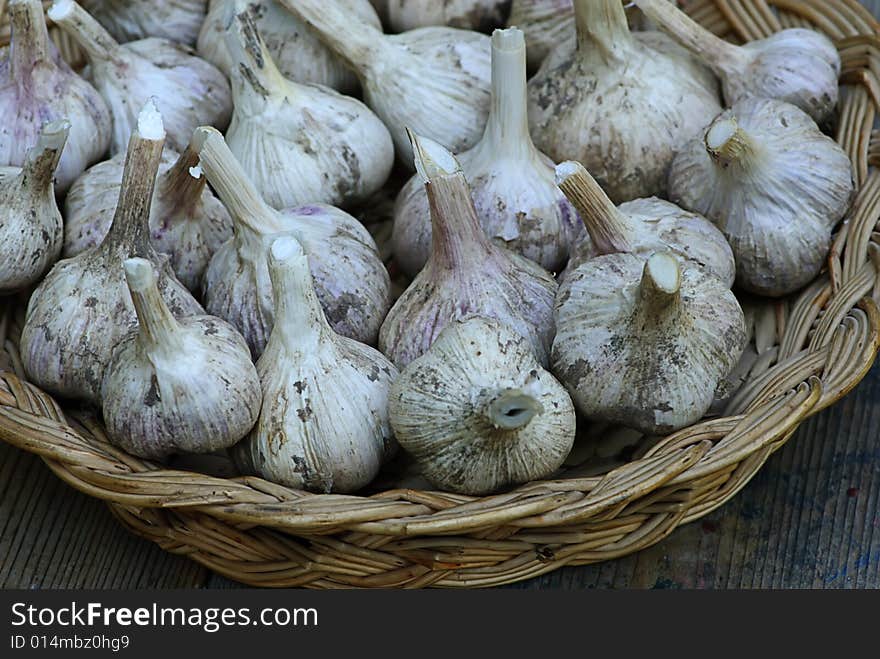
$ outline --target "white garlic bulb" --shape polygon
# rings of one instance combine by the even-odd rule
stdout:
[[[455,319],[474,313],[494,318],[506,324],[529,341],[539,361],[547,365],[553,334],[553,301],[557,287],[555,279],[537,264],[491,242],[482,231],[466,180],[457,161],[449,152],[436,142],[412,134],[417,169],[425,184],[431,211],[432,229],[431,253],[424,268],[391,308],[380,330],[379,347],[400,369],[426,352],[444,327]]]
[[[495,30],[492,39],[492,106],[483,138],[475,147],[456,156],[468,181],[481,226],[487,235],[498,243],[536,262],[551,272],[558,272],[568,260],[570,246],[584,231],[575,211],[555,184],[553,163],[535,148],[529,134],[526,97],[525,46],[522,32],[516,29]],[[431,219],[423,181],[417,174],[402,188],[395,205],[393,236],[395,263],[409,276],[415,276],[427,261],[431,248]]]
[[[529,83],[529,116],[532,136],[537,147],[556,161],[575,160],[583,163],[615,203],[665,194],[669,166],[676,151],[703,128],[721,109],[716,81],[710,72],[697,62],[689,53],[659,32],[631,32],[620,0],[574,0],[578,47],[571,55],[548,59]]]
[[[732,249],[719,229],[703,216],[686,211],[672,203],[656,198],[636,199],[616,207],[581,164],[570,160],[556,167],[558,185],[574,205],[583,221],[589,237],[575,244],[566,270],[561,279],[581,264],[599,255],[621,252],[632,253],[646,258],[658,250],[672,253],[686,265],[697,267],[717,277],[729,288],[733,285],[736,273],[736,266]]]
[[[149,221],[151,241],[157,252],[168,255],[175,276],[194,294],[200,289],[203,274],[212,256],[232,235],[232,221],[227,210],[206,184],[206,179],[198,168],[199,155],[191,145],[180,155],[168,148],[164,150],[151,204]],[[121,154],[90,168],[71,187],[65,199],[64,257],[74,256],[99,244],[107,234],[115,213],[124,171],[125,156]]]
[[[233,218],[234,236],[214,254],[203,280],[204,301],[208,312],[230,322],[244,335],[255,359],[262,353],[274,321],[274,310],[267,263],[268,246],[275,236],[282,233],[293,235],[309,255],[317,293],[334,331],[365,343],[375,343],[380,326],[391,304],[390,277],[380,257],[375,243],[368,231],[355,218],[332,206],[313,204],[276,211],[264,202],[228,148],[219,132],[209,127],[200,127],[195,136],[202,170]]]
[[[393,32],[400,32],[428,26],[445,26],[487,32],[504,25],[510,9],[510,0],[447,0],[439,2],[435,0],[387,0],[388,25]]]
[[[825,263],[831,243],[831,231],[848,211],[854,192],[851,161],[840,146],[821,132],[809,115],[792,104],[769,99],[748,98],[737,103],[716,118],[701,137],[686,145],[676,157],[670,172],[669,197],[683,207],[705,215],[719,227],[731,245],[737,262],[737,283],[746,290],[763,295],[780,296],[797,290],[815,278]]]
[[[476,144],[483,132],[489,111],[491,70],[489,37],[477,32],[444,27],[421,28],[396,35],[385,35],[375,28],[344,13],[338,3],[324,0],[278,0],[282,5],[302,20],[358,74],[366,103],[391,131],[399,161],[412,170],[413,156],[406,129],[435,140],[454,152],[461,152]]]
[[[154,0],[82,0],[82,6],[94,17],[98,20],[117,41],[126,42],[151,37],[158,37],[193,46],[206,13],[206,0],[163,0],[159,3]]]
[[[174,276],[165,257],[157,254],[150,243],[148,221],[153,189],[164,140],[161,116],[153,104],[149,102],[141,112],[137,128],[131,137],[117,208],[110,231],[100,245],[77,256],[57,262],[32,294],[27,307],[20,347],[23,364],[29,380],[47,391],[61,396],[99,404],[103,373],[115,347],[138,323],[125,280],[121,262],[134,256],[145,258],[157,267],[159,290],[174,315],[181,316],[204,313],[201,306]]]
[[[361,102],[324,87],[297,83],[287,80],[280,74],[261,40],[251,13],[242,1],[232,3],[235,11],[229,15],[227,45],[235,65],[232,70],[234,110],[225,141],[265,200],[276,209],[308,203],[323,203],[348,206],[364,200],[383,186],[394,163],[394,146],[386,126]]]
[[[65,147],[55,174],[55,192],[62,195],[84,170],[103,156],[109,144],[111,132],[111,117],[107,105],[95,88],[72,71],[57,53],[49,39],[40,0],[8,0],[8,10],[12,33],[8,56],[0,64],[0,151],[0,166],[23,166],[28,148],[36,143],[44,123],[66,119],[71,124]]]
[[[645,261],[642,257],[625,253],[604,255],[587,262],[569,274],[561,286],[556,301],[557,334],[553,346],[553,371],[568,389],[579,411],[589,418],[620,424],[650,434],[664,434],[696,422],[707,412],[720,385],[737,364],[747,342],[744,314],[732,292],[718,279],[695,268],[682,269],[679,261],[670,253],[658,252]]]
[[[767,37],[738,46],[725,41],[701,26],[666,0],[637,0],[636,4],[650,19],[705,62],[721,80],[727,106],[747,97],[771,98],[792,103],[809,114],[816,122],[822,122],[829,117],[836,107],[839,92],[838,80],[841,70],[841,58],[833,42],[826,36],[812,29],[794,28],[784,29]]]
[[[408,365],[392,385],[389,408],[391,424],[400,446],[415,459],[423,475],[442,490],[475,495],[488,494],[501,488],[551,476],[562,464],[572,448],[576,427],[575,411],[570,396],[558,381],[538,363],[528,341],[494,319],[473,316],[449,323],[426,353]]]
[[[176,320],[159,293],[153,264],[145,259],[133,258],[123,262],[126,281],[138,319],[138,327],[120,343],[106,369],[102,384],[102,410],[109,440],[134,455],[149,459],[162,458],[175,453],[206,453],[227,448],[241,440],[255,425],[261,406],[260,383],[246,343],[233,327],[216,317],[202,315]]]
[[[152,37],[120,45],[98,22],[73,0],[56,0],[46,14],[84,50],[90,63],[88,75],[109,106],[112,116],[113,129],[110,147],[111,155],[124,151],[141,107],[151,97],[156,97],[164,119],[169,146],[178,152],[184,150],[194,129],[203,123],[225,127],[229,120],[232,104],[229,84],[224,74],[211,64],[193,55],[191,50],[176,42]]]
[[[247,4],[253,16],[260,34],[271,57],[284,77],[297,82],[321,84],[351,95],[359,89],[356,75],[295,16],[279,5],[276,0],[249,0]],[[197,51],[200,56],[214,64],[227,75],[231,75],[233,64],[226,43],[226,17],[229,4],[236,0],[210,0],[208,13],[198,37]],[[381,24],[376,12],[367,0],[338,0],[349,14],[381,30]]]
[[[62,120],[48,123],[44,126],[35,145],[28,149],[23,167],[0,167],[0,296],[24,289],[38,281],[60,255],[63,232],[62,217],[56,203],[53,180],[70,128],[70,122]]]
[[[525,32],[529,70],[536,71],[550,52],[562,44],[573,40],[575,34],[574,23],[574,11],[572,0],[513,0],[507,25],[518,27]]]
[[[308,257],[293,237],[280,237],[272,242],[269,252],[269,268],[274,296],[276,321],[264,353],[257,363],[263,393],[263,406],[254,431],[233,449],[233,456],[243,470],[256,473],[276,483],[317,492],[354,492],[371,483],[384,462],[393,455],[396,447],[388,420],[388,395],[398,370],[375,349],[335,333],[328,324],[313,287]]]

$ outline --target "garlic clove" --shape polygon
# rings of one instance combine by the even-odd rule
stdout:
[[[379,256],[375,243],[367,230],[355,218],[332,206],[313,204],[276,211],[266,204],[250,181],[216,129],[201,126],[195,136],[202,170],[232,216],[235,236],[220,248],[212,258],[203,281],[204,300],[209,313],[227,320],[242,332],[256,358],[262,353],[274,321],[274,311],[267,262],[267,250],[276,233],[293,235],[308,253],[317,292],[334,331],[366,343],[375,343],[381,324],[391,304],[389,275]]]
[[[100,245],[77,256],[57,262],[30,297],[26,312],[20,347],[23,365],[29,381],[54,394],[99,405],[102,377],[115,347],[138,323],[125,280],[122,267],[123,260],[136,256],[149,260],[158,269],[158,288],[175,317],[204,313],[201,306],[174,276],[165,257],[156,253],[150,242],[148,221],[153,190],[165,136],[161,115],[153,102],[149,102],[140,113],[137,129],[131,136],[117,208],[111,228]]]
[[[490,42],[488,36],[472,31],[441,27],[420,28],[395,35],[384,35],[378,30],[345,14],[338,6],[319,0],[279,0],[280,4],[305,23],[356,72],[361,82],[365,102],[387,126],[392,136],[399,161],[412,170],[413,155],[406,128],[439,142],[456,153],[472,147],[480,138],[488,116],[490,101]]]
[[[414,457],[423,475],[442,490],[475,495],[488,494],[501,488],[551,476],[563,463],[573,446],[576,426],[574,406],[564,387],[537,362],[528,341],[494,319],[474,316],[448,324],[427,352],[406,367],[392,386],[389,405],[391,425],[402,448]]]
[[[467,183],[459,165],[451,153],[434,141],[412,134],[417,169],[425,185],[431,209],[432,229],[432,251],[424,268],[393,306],[382,325],[379,336],[379,348],[401,369],[425,352],[448,323],[467,314],[476,313],[495,318],[529,340],[540,362],[546,364],[553,335],[552,306],[557,285],[552,276],[535,263],[492,243],[481,229]]]
[[[0,296],[23,290],[40,280],[44,274],[59,257],[63,232],[62,218],[56,203],[53,180],[71,127],[70,122],[63,120],[45,124],[35,145],[29,149],[22,168],[0,168]]]
[[[123,340],[106,368],[102,383],[102,412],[110,441],[137,456],[150,459],[163,458],[174,453],[206,453],[230,447],[244,437],[256,423],[261,403],[260,382],[246,343],[233,327],[216,317],[202,315],[176,320],[160,294],[153,264],[146,259],[132,258],[123,262],[126,281],[138,319],[138,328]]]
[[[257,424],[249,436],[233,448],[233,457],[244,471],[258,474],[276,483],[317,492],[354,492],[372,482],[384,462],[393,455],[396,447],[388,419],[388,399],[391,382],[399,375],[394,366],[376,350],[335,333],[328,324],[312,282],[309,258],[294,237],[275,238],[269,250],[269,266],[274,298],[276,321],[264,353],[257,362],[264,402]]]
[[[148,38],[120,45],[98,22],[73,0],[56,0],[46,14],[84,50],[90,63],[90,78],[109,106],[113,119],[113,130],[110,145],[111,155],[125,150],[140,109],[149,97],[157,97],[165,122],[169,146],[178,152],[184,150],[194,129],[201,124],[211,124],[226,127],[231,113],[231,91],[226,77],[213,65],[193,55],[190,49],[166,39]]]
[[[560,280],[583,263],[599,255],[622,252],[627,252],[647,257],[657,251],[671,252],[685,264],[697,267],[717,277],[729,288],[733,285],[736,273],[736,265],[733,252],[722,232],[703,216],[686,211],[672,203],[656,198],[636,199],[616,207],[597,183],[580,163],[568,161],[556,167],[556,179],[560,188],[577,210],[583,221],[588,237],[576,243],[572,248],[566,271],[560,276]]]
[[[362,201],[382,187],[388,177],[394,162],[394,148],[390,134],[382,122],[361,102],[326,88],[292,82],[281,76],[261,39],[250,11],[244,2],[233,2],[229,18],[227,39],[228,49],[235,64],[232,75],[234,98],[234,111],[226,137],[227,144],[267,202],[277,209],[308,203],[322,203],[347,206]]]
[[[589,418],[620,424],[650,434],[668,433],[698,421],[710,408],[717,388],[735,367],[747,343],[744,315],[733,293],[717,278],[694,268],[683,269],[679,260],[670,253],[658,252],[645,261],[642,257],[623,253],[603,255],[587,262],[569,274],[559,291],[556,303],[557,334],[553,346],[553,371],[567,388],[580,412]]]
[[[744,289],[761,295],[780,296],[796,291],[815,278],[824,265],[830,248],[832,230],[849,209],[854,192],[851,160],[836,142],[822,133],[807,113],[788,103],[767,99],[750,98],[741,101],[719,115],[700,137],[687,144],[677,156],[671,169],[669,183],[670,198],[684,207],[704,215],[716,224],[730,243],[737,262],[736,283]]]
[[[615,203],[664,194],[669,166],[676,151],[710,121],[721,110],[716,79],[688,53],[664,35],[654,32],[630,32],[623,7],[619,0],[574,0],[577,31],[577,48],[573,53],[549,58],[529,83],[529,117],[532,136],[537,147],[555,161],[574,160],[582,162]]]
[[[388,24],[392,32],[402,32],[428,26],[446,26],[483,32],[489,32],[504,25],[510,8],[510,0],[455,0],[440,2],[433,0],[388,0],[387,4]]]
[[[75,74],[59,56],[48,36],[41,2],[37,0],[9,0],[8,6],[12,35],[7,59],[0,64],[0,113],[4,118],[0,130],[0,166],[23,166],[27,151],[38,139],[44,123],[66,119],[71,123],[66,145],[55,173],[55,189],[57,194],[63,194],[77,177],[91,164],[99,160],[106,151],[110,140],[111,120],[107,105],[92,85]]]
[[[796,28],[785,29],[768,37],[737,46],[712,34],[666,0],[636,0],[636,5],[654,22],[704,61],[722,81],[725,99],[728,106],[747,97],[769,98],[792,103],[809,114],[817,123],[826,120],[835,109],[839,93],[838,80],[841,69],[840,56],[833,42],[826,36],[812,29]]]
[[[170,2],[157,2],[153,0],[82,0],[82,5],[117,41],[126,42],[152,37],[158,37],[188,45],[194,45],[206,12],[206,0],[174,0]]]

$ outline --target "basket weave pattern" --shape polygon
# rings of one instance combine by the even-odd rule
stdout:
[[[0,300],[0,440],[40,455],[55,474],[76,489],[103,500],[124,526],[169,551],[186,556],[229,578],[254,586],[330,588],[351,587],[484,587],[522,580],[568,565],[586,564],[626,555],[656,543],[680,525],[698,518],[729,501],[792,435],[803,420],[839,400],[866,375],[880,347],[880,230],[880,135],[871,131],[880,101],[880,25],[856,0],[691,0],[683,3],[689,14],[719,35],[737,42],[760,38],[786,27],[813,26],[834,39],[844,59],[836,137],[852,159],[858,195],[845,222],[838,228],[825,272],[794,299],[766,304],[754,336],[760,355],[722,413],[664,438],[626,463],[604,474],[531,483],[506,493],[478,498],[434,491],[395,489],[368,496],[318,495],[282,487],[254,477],[219,478],[136,459],[109,444],[99,420],[82,410],[65,408],[25,380],[16,348],[27,298]],[[62,53],[76,57],[62,42]]]

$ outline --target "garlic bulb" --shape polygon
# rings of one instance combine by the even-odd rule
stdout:
[[[658,252],[645,261],[642,257],[624,253],[604,255],[587,262],[569,274],[559,290],[556,305],[557,334],[553,346],[553,371],[567,388],[580,412],[589,418],[613,422],[650,434],[667,433],[698,421],[711,406],[716,389],[736,365],[747,341],[744,314],[732,292],[718,279],[695,268],[682,269],[679,261],[670,253]]]
[[[809,114],[818,123],[828,118],[834,110],[838,100],[838,80],[841,70],[841,58],[833,42],[826,36],[812,29],[798,28],[785,29],[768,37],[739,46],[730,43],[716,36],[665,0],[637,0],[636,4],[649,18],[705,62],[721,80],[726,102],[729,106],[746,97],[758,97],[775,99],[792,103]]]
[[[198,168],[199,155],[191,145],[179,156],[168,148],[164,149],[151,205],[149,225],[152,244],[157,252],[168,255],[175,276],[194,294],[200,289],[202,276],[212,256],[232,235],[232,221],[227,210],[206,184],[206,179]],[[101,243],[109,230],[116,208],[123,176],[125,157],[121,154],[88,169],[71,187],[65,199],[64,257],[72,257]]]
[[[44,127],[35,145],[29,149],[22,168],[0,167],[0,296],[24,289],[38,281],[60,255],[63,231],[62,218],[56,203],[53,180],[70,128],[70,123],[64,120],[47,123]]]
[[[636,199],[616,207],[580,163],[569,161],[556,166],[557,180],[560,188],[575,206],[584,222],[589,238],[574,244],[566,271],[560,279],[583,263],[599,255],[621,252],[632,253],[646,258],[657,251],[671,252],[687,266],[694,266],[719,278],[728,289],[735,283],[736,267],[733,251],[721,231],[703,216],[686,211],[672,203],[656,198]]]
[[[213,65],[192,55],[188,48],[165,39],[149,38],[120,45],[101,25],[73,0],[56,0],[46,14],[84,50],[90,63],[90,78],[110,107],[113,129],[110,145],[111,156],[125,150],[139,111],[148,98],[156,97],[165,122],[168,146],[178,151],[184,150],[194,129],[201,124],[211,124],[226,127],[231,111],[231,91],[226,77]]]
[[[343,12],[337,3],[329,3],[324,0],[278,0],[282,5],[310,26],[318,36],[354,70],[360,79],[366,104],[377,114],[391,132],[399,161],[412,170],[413,155],[406,128],[435,140],[454,152],[461,152],[473,146],[480,138],[485,126],[490,106],[490,42],[488,36],[470,31],[444,27],[427,27],[395,35],[386,35],[362,21],[354,20]]]
[[[151,37],[158,37],[193,46],[206,13],[206,0],[163,0],[159,3],[154,0],[82,0],[82,5],[117,41],[126,42]]]
[[[574,12],[572,0],[513,0],[507,24],[512,27],[518,27],[525,32],[529,71],[536,71],[552,49],[573,39],[575,34],[574,23]]]
[[[529,135],[526,100],[525,46],[522,32],[516,29],[495,30],[492,39],[492,107],[483,137],[477,146],[456,156],[468,181],[480,223],[485,233],[498,243],[529,258],[551,272],[560,270],[568,259],[569,247],[584,231],[575,211],[555,184],[553,163],[535,148]],[[402,188],[395,206],[393,239],[396,264],[410,276],[415,276],[427,261],[431,246],[431,219],[423,181],[416,175]]]
[[[250,0],[247,4],[251,11],[259,32],[271,57],[284,77],[297,82],[311,82],[331,87],[343,93],[351,94],[359,89],[356,75],[298,19],[278,4],[277,0]],[[210,0],[208,13],[198,37],[197,51],[200,56],[214,64],[227,75],[231,75],[233,64],[227,48],[225,21],[228,4],[235,0]],[[367,0],[337,0],[349,14],[381,30],[381,24],[375,10]]]
[[[243,470],[256,473],[276,483],[317,492],[354,492],[370,483],[396,448],[388,420],[388,399],[391,383],[398,374],[394,366],[376,350],[335,333],[328,324],[313,287],[309,258],[294,238],[281,236],[272,242],[269,252],[269,269],[274,295],[276,321],[264,353],[256,364],[262,386],[263,406],[256,425],[251,434],[233,449],[233,456]]]
[[[27,307],[20,347],[23,365],[30,381],[53,394],[98,404],[104,371],[115,347],[138,322],[125,281],[122,262],[133,256],[145,258],[158,268],[158,288],[174,316],[182,316],[203,313],[201,306],[176,279],[167,264],[167,259],[157,254],[150,243],[148,220],[153,189],[164,140],[164,131],[160,114],[153,103],[148,103],[140,114],[137,128],[130,141],[117,208],[111,228],[100,246],[56,263],[32,294]]]
[[[835,141],[823,134],[807,114],[793,105],[776,100],[749,98],[739,102],[716,118],[701,137],[686,145],[676,157],[670,172],[669,197],[684,207],[704,215],[719,227],[731,245],[737,262],[737,283],[746,290],[763,295],[780,296],[797,290],[815,278],[825,263],[831,243],[831,231],[848,210],[854,192],[851,161]]]
[[[8,56],[0,64],[0,149],[0,165],[22,166],[25,162],[27,150],[38,141],[43,125],[50,121],[67,120],[71,123],[66,145],[55,173],[55,191],[62,195],[80,174],[91,164],[100,159],[107,150],[111,133],[111,117],[106,104],[94,87],[74,73],[59,56],[49,40],[40,0],[8,0],[8,10],[12,33]]]
[[[484,32],[489,32],[496,28],[503,26],[510,9],[510,0],[447,0],[440,2],[436,0],[387,0],[388,23],[391,31],[400,32],[428,26],[447,26]]]
[[[412,135],[418,172],[424,181],[431,210],[432,230],[432,250],[425,267],[392,307],[380,329],[379,347],[400,369],[426,352],[444,327],[453,320],[474,313],[494,318],[507,325],[529,341],[539,361],[546,365],[553,336],[553,299],[558,285],[552,276],[535,263],[492,243],[482,231],[465,177],[453,155],[434,141]]]
[[[261,403],[260,383],[246,343],[233,327],[216,317],[199,315],[177,321],[160,295],[152,263],[139,257],[123,261],[125,276],[138,320],[138,328],[122,341],[105,370],[102,385],[102,409],[109,439],[116,445],[137,456],[150,459],[161,458],[177,452],[206,453],[232,446],[249,432],[257,420]]]
[[[529,83],[529,119],[536,146],[556,161],[575,160],[583,163],[615,203],[664,194],[669,166],[676,151],[703,128],[721,110],[716,83],[710,72],[697,63],[686,51],[659,32],[630,32],[621,0],[574,0],[578,48],[569,56],[546,62]]]
[[[229,16],[227,45],[235,65],[232,70],[234,110],[225,141],[265,200],[276,209],[307,203],[347,205],[362,201],[381,188],[387,179],[394,163],[394,148],[390,134],[382,122],[360,101],[319,86],[295,83],[282,77],[261,40],[254,21],[243,0],[232,3],[237,11]]]
[[[447,325],[427,352],[407,366],[392,386],[389,407],[391,424],[400,446],[414,457],[424,476],[442,490],[475,495],[488,494],[501,488],[551,476],[562,464],[573,446],[576,427],[575,411],[570,397],[561,384],[538,363],[527,341],[496,320],[473,316]]]
[[[274,321],[274,310],[267,263],[267,250],[276,233],[293,235],[309,255],[317,293],[334,331],[365,343],[375,343],[380,326],[391,304],[389,275],[379,256],[376,245],[366,228],[350,215],[331,206],[314,204],[277,211],[264,202],[228,148],[219,132],[209,127],[200,127],[193,138],[198,145],[201,166],[208,180],[232,215],[235,236],[215,253],[204,276],[203,285],[205,305],[209,312],[233,324],[245,337],[255,359],[262,353]]]

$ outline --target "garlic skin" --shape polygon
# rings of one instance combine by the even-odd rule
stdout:
[[[353,217],[332,206],[313,204],[276,211],[264,202],[232,154],[218,131],[209,127],[200,127],[195,135],[201,166],[208,180],[228,209],[233,219],[234,236],[214,254],[203,279],[203,299],[209,312],[233,324],[245,337],[255,359],[262,353],[274,322],[274,308],[267,264],[268,247],[278,234],[292,235],[308,254],[317,293],[334,331],[364,343],[375,343],[381,325],[391,305],[391,279],[379,255],[375,242],[365,227]]]
[[[388,419],[388,398],[391,385],[398,374],[397,369],[375,349],[334,333],[328,323],[312,284],[309,259],[294,237],[280,237],[272,242],[269,252],[269,268],[274,294],[276,321],[265,351],[256,364],[262,386],[263,406],[254,430],[233,449],[233,457],[240,468],[286,486],[318,492],[352,493],[369,484],[376,476],[381,466],[397,450]]]
[[[380,330],[378,347],[401,369],[426,352],[444,327],[453,320],[475,313],[497,319],[528,340],[539,361],[547,365],[553,334],[553,301],[557,287],[555,279],[537,264],[491,242],[481,229],[467,183],[458,163],[449,152],[436,142],[412,134],[417,170],[424,181],[431,209],[432,229],[432,251],[424,268],[391,308]]]
[[[169,40],[152,37],[120,45],[98,22],[73,0],[56,0],[46,14],[84,50],[89,61],[89,77],[109,106],[112,118],[111,156],[124,151],[140,110],[149,98],[156,97],[165,122],[168,146],[177,151],[184,151],[194,129],[203,123],[224,127],[228,124],[232,105],[229,83],[223,73],[211,64],[193,55],[191,49]]]
[[[737,283],[745,290],[765,296],[781,296],[797,290],[815,278],[824,265],[831,243],[832,230],[848,211],[854,192],[851,161],[839,145],[821,132],[809,115],[793,105],[776,100],[751,98],[739,102],[716,118],[701,137],[687,144],[677,156],[670,171],[669,190],[671,198],[682,206],[704,215],[717,225],[730,243],[737,261]]]
[[[492,106],[483,138],[474,148],[456,156],[468,181],[481,226],[486,234],[497,243],[534,261],[550,272],[558,272],[568,260],[570,246],[584,232],[575,211],[555,184],[554,164],[535,148],[529,135],[526,98],[525,46],[522,32],[516,29],[495,30],[492,37]],[[402,189],[395,204],[393,235],[395,262],[408,276],[414,277],[427,261],[431,248],[431,218],[423,180],[416,174]]]
[[[346,94],[353,94],[358,91],[359,86],[356,75],[299,20],[274,0],[252,0],[247,2],[259,32],[272,59],[283,76],[296,82],[321,84]],[[214,64],[227,75],[231,76],[233,65],[226,43],[225,19],[228,5],[235,0],[211,0],[207,15],[199,33],[197,51],[200,56]],[[337,0],[347,13],[381,30],[381,24],[376,12],[367,0]]]
[[[195,44],[198,33],[206,12],[206,0],[163,0],[159,3],[154,0],[82,0],[82,5],[117,41],[126,42],[151,37],[159,37],[191,46]]]
[[[688,53],[663,34],[656,32],[631,32],[620,0],[574,0],[578,47],[573,53],[549,57],[529,83],[529,117],[532,136],[537,147],[555,161],[574,160],[582,162],[616,204],[636,198],[665,195],[669,165],[677,150],[700,131],[721,109],[716,81],[711,74]]]
[[[165,257],[156,253],[150,243],[148,220],[153,189],[164,140],[161,115],[151,102],[141,113],[136,132],[132,134],[116,213],[110,230],[101,245],[77,256],[57,262],[32,294],[27,307],[20,345],[22,361],[29,380],[52,394],[99,405],[103,374],[115,348],[138,322],[124,277],[122,262],[134,256],[145,258],[157,268],[159,291],[172,312],[177,317],[204,313],[201,306],[174,276]]]
[[[295,83],[282,77],[261,40],[251,13],[242,2],[237,2],[235,14],[230,16],[227,38],[228,49],[235,64],[232,71],[234,110],[226,138],[227,144],[265,200],[276,209],[308,203],[322,203],[347,206],[363,201],[383,186],[394,163],[394,147],[388,129],[362,102],[323,87]]]
[[[567,268],[559,277],[560,281],[583,263],[599,255],[621,252],[632,253],[646,258],[658,251],[671,252],[687,267],[696,267],[719,278],[728,289],[733,285],[736,274],[736,265],[733,252],[722,232],[705,217],[686,211],[672,203],[656,198],[638,199],[615,206],[597,183],[580,163],[569,161],[556,166],[556,179],[560,188],[577,210],[585,225],[587,237],[573,245]]]
[[[708,411],[718,387],[737,364],[747,342],[744,314],[733,294],[720,280],[695,268],[682,269],[679,260],[670,253],[658,252],[648,259],[625,253],[604,255],[587,262],[569,274],[559,291],[556,304],[557,333],[553,346],[553,372],[565,384],[578,410],[588,418],[616,423],[650,434],[665,434],[697,422]]]
[[[402,448],[414,457],[422,473],[432,484],[446,491],[475,495],[489,494],[501,488],[551,476],[562,464],[573,446],[576,427],[575,411],[570,397],[561,384],[538,363],[527,341],[494,319],[474,316],[449,323],[426,353],[408,365],[392,385],[389,405],[391,425]]]
[[[216,317],[202,315],[176,320],[160,295],[152,263],[139,257],[123,261],[124,273],[138,319],[138,328],[123,340],[106,368],[102,385],[102,410],[109,440],[133,455],[149,459],[163,458],[174,453],[206,453],[230,447],[247,434],[256,423],[262,398],[259,380],[246,343],[233,327]]]
[[[57,205],[54,191],[53,178],[71,127],[69,122],[64,120],[46,123],[36,143],[28,150],[23,168],[0,167],[0,296],[23,290],[39,281],[43,275],[59,257],[63,232],[62,217]]]
[[[737,46],[720,38],[701,26],[666,0],[636,0],[636,4],[653,22],[700,58],[721,80],[725,100],[728,107],[747,97],[769,98],[794,104],[820,123],[828,119],[836,107],[839,93],[838,80],[841,70],[841,57],[831,39],[815,30],[802,28],[788,28],[773,34],[769,37]]]
[[[43,124],[66,119],[71,123],[66,145],[55,173],[55,190],[60,196],[87,167],[101,158],[109,145],[111,130],[111,118],[107,105],[94,87],[71,70],[58,54],[48,37],[41,0],[8,0],[8,8],[12,34],[7,57],[0,61],[0,123],[0,166],[24,166],[27,150],[38,141]]]
[[[206,184],[206,179],[198,168],[199,156],[191,145],[180,155],[167,147],[163,152],[150,210],[149,228],[152,245],[156,251],[169,257],[171,266],[178,280],[194,293],[200,290],[202,277],[213,254],[232,237],[232,221],[227,210]],[[123,175],[125,157],[120,154],[90,168],[71,187],[65,199],[65,219],[63,257],[69,258],[100,244],[110,228],[117,206]]]
[[[574,24],[574,12],[572,0],[512,0],[511,11],[507,22],[508,26],[521,28],[525,32],[529,71],[536,71],[551,51],[561,44],[573,40],[575,35]]]
[[[385,35],[371,26],[351,18],[335,5],[321,0],[278,0],[282,5],[303,21],[356,72],[361,83],[365,102],[387,126],[393,138],[398,160],[413,172],[413,155],[406,129],[437,141],[456,154],[476,145],[484,130],[489,111],[491,70],[489,36],[477,32],[444,27],[426,27],[394,35]]]
[[[447,0],[440,2],[436,0],[387,0],[388,24],[392,32],[400,32],[428,26],[446,26],[483,32],[489,32],[504,25],[510,8],[510,0]]]

